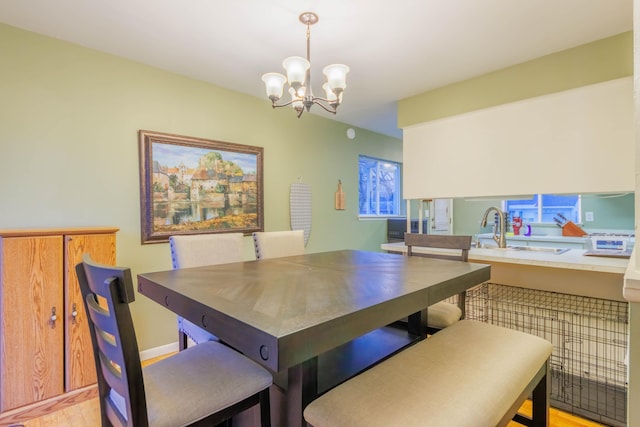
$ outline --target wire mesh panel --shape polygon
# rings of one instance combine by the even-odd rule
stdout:
[[[628,303],[622,302],[494,284],[485,283],[468,291],[466,299],[466,318],[477,320],[529,333],[546,339],[552,343],[554,348],[551,358],[551,402],[554,407],[612,426],[626,426],[627,368],[625,362],[628,332]]]

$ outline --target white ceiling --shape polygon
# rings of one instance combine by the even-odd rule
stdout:
[[[632,29],[632,0],[398,0],[392,3],[373,0],[0,0],[0,22],[134,60],[264,99],[265,109],[270,108],[261,79],[262,73],[281,70],[281,60],[288,56],[306,54],[305,26],[297,20],[301,12],[312,11],[319,15],[319,22],[311,28],[311,57],[314,92],[321,94],[322,67],[331,63],[344,63],[350,66],[343,103],[335,117],[315,106],[311,112],[346,123],[396,137],[402,136],[396,124],[396,101],[428,90],[555,52],[624,32]]]

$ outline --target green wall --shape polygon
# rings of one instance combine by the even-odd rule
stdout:
[[[117,237],[117,263],[132,268],[133,274],[171,268],[168,244],[140,245],[140,193],[137,131],[143,129],[264,147],[265,230],[289,230],[289,186],[300,178],[313,189],[313,224],[307,251],[314,252],[346,248],[377,250],[385,239],[386,221],[361,221],[357,220],[358,154],[398,161],[402,160],[402,141],[359,129],[355,140],[345,138],[347,125],[311,114],[305,114],[298,120],[289,108],[273,110],[268,100],[251,97],[172,73],[0,24],[0,50],[2,57],[0,76],[0,196],[1,203],[0,228],[23,228],[106,225],[120,227]],[[133,311],[141,350],[177,341],[175,316],[142,296],[138,296]],[[334,210],[334,195],[339,178],[346,194],[347,210]],[[247,257],[253,253],[250,238],[246,238]]]
[[[634,230],[635,219],[634,215],[635,193],[627,194],[591,194],[583,195],[581,202],[582,208],[582,219],[584,227],[588,229],[609,229]],[[594,219],[592,222],[585,222],[585,212],[594,212]]]
[[[402,128],[436,119],[543,95],[633,75],[633,41],[632,32],[627,32],[618,35],[538,58],[527,62],[438,88],[398,101],[398,126]]]

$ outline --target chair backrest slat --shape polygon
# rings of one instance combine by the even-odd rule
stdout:
[[[421,256],[462,261],[468,261],[468,254],[471,246],[472,236],[464,235],[436,235],[409,233],[405,233],[405,244],[407,247],[407,256]],[[421,254],[413,251],[413,247],[459,250],[461,252],[451,253],[439,253],[435,252],[427,254]]]
[[[107,384],[112,388],[122,395],[127,392],[125,383],[122,378],[121,368],[124,364],[123,353],[116,341],[117,329],[114,316],[110,315],[109,311],[100,306],[95,299],[93,295],[87,295],[86,302],[87,312],[95,329],[96,341],[99,353],[101,370]]]
[[[88,308],[87,312],[97,330],[97,337],[99,341],[107,341],[107,343],[113,347],[117,344],[114,342],[115,338],[109,340],[109,337],[114,337],[117,333],[117,324],[115,323],[115,319],[107,309],[100,306],[98,302],[95,299],[93,295],[88,295],[85,302]]]
[[[128,427],[128,423],[126,419],[121,414],[117,407],[109,397],[101,402],[104,403],[104,410],[106,410],[106,416],[113,426],[114,427]],[[103,422],[102,426],[108,425]]]

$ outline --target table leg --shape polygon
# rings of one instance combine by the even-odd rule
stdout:
[[[292,367],[288,369],[288,386],[286,394],[287,418],[287,427],[301,427],[305,425],[303,417],[303,410],[311,401],[317,397],[317,356],[298,365]]]
[[[458,302],[458,307],[461,309],[462,313],[461,319],[464,319],[466,316],[466,291],[462,291],[464,292],[459,293]]]
[[[420,340],[426,338],[426,330],[425,326],[427,321],[427,308],[418,312],[414,313],[408,316],[408,332],[413,335],[418,336]]]

